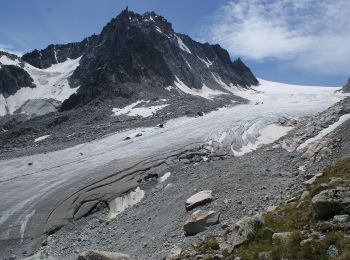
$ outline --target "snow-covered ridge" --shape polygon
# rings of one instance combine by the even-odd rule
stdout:
[[[68,79],[79,65],[80,57],[74,60],[68,59],[63,63],[54,64],[50,67],[46,69],[39,69],[27,63],[24,63],[23,69],[27,71],[34,81],[36,88],[25,87],[20,89],[13,95],[6,97],[0,94],[0,116],[3,116],[7,114],[12,114],[23,105],[26,101],[36,99],[53,99],[61,102],[77,91],[78,88],[72,88],[69,86]],[[0,57],[1,63],[8,65],[15,65],[19,66],[19,60],[12,60],[5,56]]]

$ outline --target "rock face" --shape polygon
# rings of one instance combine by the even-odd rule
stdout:
[[[58,111],[59,108],[61,104],[62,103],[58,101],[53,99],[32,99],[27,101],[19,108],[14,112],[18,114],[23,113],[25,113],[34,116],[40,116],[49,113]]]
[[[313,213],[314,219],[329,219],[335,215],[344,214],[342,213],[350,214],[350,188],[337,188],[335,189],[325,190],[320,193],[312,198]]]
[[[125,254],[113,252],[101,251],[88,251],[81,253],[78,258],[78,260],[129,260],[130,258],[130,256]]]
[[[233,97],[238,100],[243,99],[234,95],[233,91],[238,88],[248,88],[254,85],[258,85],[258,81],[245,64],[239,59],[232,61],[227,51],[223,49],[218,45],[203,44],[193,40],[188,36],[174,32],[172,26],[167,20],[153,12],[149,12],[142,15],[131,12],[126,9],[108,23],[98,35],[93,35],[80,42],[65,44],[52,44],[42,50],[35,50],[20,57],[6,53],[0,52],[0,63],[0,93],[5,96],[12,95],[22,87],[34,87],[33,78],[38,85],[46,81],[54,85],[42,72],[53,65],[77,60],[78,67],[55,66],[64,70],[73,69],[70,73],[63,76],[70,88],[79,88],[76,93],[61,99],[60,112],[89,104],[90,107],[113,102],[117,106],[124,106],[138,100],[169,99],[180,99],[185,95],[191,95],[191,99],[199,99],[217,97],[228,100]]]
[[[0,68],[0,94],[2,94],[6,97],[14,94],[21,88],[25,87],[29,87],[34,88],[35,84],[34,85],[33,80],[30,76],[25,70],[20,67],[13,65],[1,65]]]
[[[209,226],[219,223],[219,219],[220,213],[219,213],[215,211],[197,210],[189,217],[185,223],[184,228],[186,235],[193,235],[203,231]]]
[[[70,59],[75,59],[85,54],[92,47],[96,46],[98,38],[96,35],[94,35],[87,38],[80,42],[75,43],[61,44],[51,44],[46,48],[42,50],[35,50],[22,56],[22,60],[28,63],[37,68],[44,69],[49,67],[54,64],[60,63],[65,61],[69,58]]]
[[[189,198],[187,200],[185,205],[187,210],[190,210],[200,205],[204,204],[213,200],[212,191],[210,190],[204,190],[193,195]]]
[[[67,110],[101,97],[108,98],[146,99],[180,94],[175,87],[176,83],[188,90],[195,89],[199,90],[207,87],[230,95],[230,91],[223,88],[236,85],[247,87],[258,84],[257,80],[251,72],[240,59],[232,62],[228,53],[218,45],[203,44],[195,41],[186,35],[175,33],[170,23],[162,17],[152,12],[141,15],[124,10],[119,16],[111,20],[103,29],[95,41],[96,45],[92,48],[88,48],[80,63],[80,67],[73,74],[70,81],[73,87],[80,86],[79,91],[63,104],[62,110]],[[174,89],[169,89],[170,85]]]
[[[342,91],[346,93],[350,93],[350,78],[349,78],[346,84],[343,86]]]
[[[329,145],[327,140],[322,139],[317,141],[316,141],[310,145],[306,151],[302,156],[302,158],[306,160],[310,163],[314,162],[318,162],[320,161],[332,152],[330,148],[328,147]]]

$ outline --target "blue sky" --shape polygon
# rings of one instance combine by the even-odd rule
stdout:
[[[218,43],[228,50],[232,58],[242,57],[244,61],[258,77],[276,81],[299,84],[334,86],[342,85],[350,74],[350,4],[347,0],[188,0],[39,0],[1,0],[0,31],[0,49],[23,53],[31,50],[44,48],[51,43],[64,43],[78,41],[94,33],[99,33],[105,24],[127,6],[133,11],[141,13],[148,11],[155,11],[166,18],[172,23],[175,31],[187,34],[198,40],[213,43]]]

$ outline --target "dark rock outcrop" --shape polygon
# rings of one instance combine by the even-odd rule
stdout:
[[[0,70],[0,94],[2,94],[6,97],[15,94],[20,88],[24,87],[28,87],[35,88],[35,83],[34,85],[33,80],[30,76],[27,71],[26,71],[20,67],[13,65],[1,65]]]
[[[346,93],[350,93],[350,78],[349,78],[346,84],[343,86],[342,91]]]
[[[336,189],[327,190],[323,191],[319,194],[313,197],[312,199],[313,215],[315,219],[329,219],[335,215],[344,214],[350,214],[350,188],[334,188]]]
[[[77,106],[85,104],[97,98],[116,98],[137,99],[159,97],[166,97],[170,94],[179,95],[178,91],[170,92],[164,88],[174,85],[174,81],[181,81],[191,88],[200,89],[205,85],[213,89],[222,89],[222,83],[229,85],[231,84],[246,87],[259,84],[257,80],[251,72],[240,59],[232,62],[228,53],[218,45],[203,44],[195,41],[186,35],[174,33],[171,24],[162,17],[152,12],[141,15],[124,10],[119,16],[111,20],[103,29],[96,42],[96,46],[89,48],[82,58],[78,67],[70,79],[70,84],[74,87],[80,86],[78,92],[63,103],[62,110],[68,110]]]
[[[61,63],[65,61],[69,58],[71,59],[75,59],[81,56],[86,53],[88,49],[96,45],[98,37],[95,35],[87,38],[80,42],[64,44],[51,44],[46,48],[42,50],[35,50],[22,56],[22,60],[30,64],[35,67],[42,69],[48,68],[53,64]]]
[[[247,87],[258,84],[258,81],[247,66],[239,59],[232,62],[228,52],[219,46],[196,42],[186,35],[174,32],[171,24],[164,18],[153,12],[148,12],[142,15],[131,12],[126,9],[108,23],[102,30],[100,34],[89,37],[80,42],[64,44],[50,45],[42,50],[35,50],[22,56],[21,60],[41,69],[47,68],[54,64],[81,57],[80,65],[69,78],[70,87],[79,87],[78,91],[61,104],[61,111],[69,110],[91,102],[100,103],[107,99],[112,100],[121,99],[124,105],[134,100],[161,98],[178,97],[184,94],[176,88],[175,84],[186,85],[189,89],[199,90],[203,88],[208,88],[221,94],[231,95],[229,88],[234,86]],[[193,98],[202,98],[198,95]]]

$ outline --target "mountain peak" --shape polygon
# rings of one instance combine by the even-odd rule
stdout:
[[[169,33],[173,32],[172,25],[163,17],[157,14],[153,11],[144,13],[143,15],[138,14],[128,10],[129,9],[125,9],[118,15],[109,22],[102,30],[101,34],[110,33],[116,30],[121,30],[123,31],[128,30],[132,27],[139,28],[144,32],[148,32],[152,29],[164,32],[165,33]]]
[[[69,78],[69,85],[73,88],[79,87],[78,92],[62,104],[62,111],[84,105],[95,99],[123,99],[127,104],[131,99],[138,100],[148,100],[154,98],[173,98],[190,95],[200,98],[208,98],[209,93],[214,93],[218,96],[233,95],[229,87],[235,86],[248,87],[259,83],[251,72],[240,59],[232,62],[229,53],[218,45],[203,44],[184,34],[176,33],[169,22],[163,17],[153,11],[142,14],[135,13],[126,8],[105,26],[99,35],[94,35],[80,42],[62,45],[49,45],[46,49],[26,54],[21,58],[37,68],[47,68],[54,64],[65,62],[69,59],[76,59],[80,58],[78,67]]]

